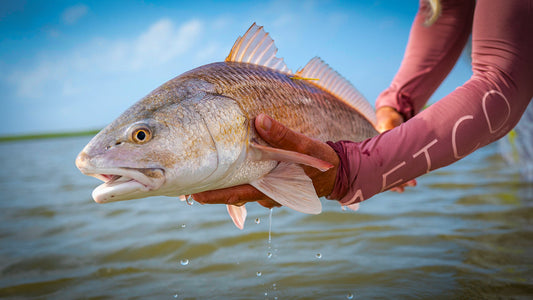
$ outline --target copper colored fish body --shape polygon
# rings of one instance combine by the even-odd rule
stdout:
[[[253,120],[259,113],[266,113],[294,130],[323,141],[350,140],[359,141],[378,134],[373,127],[374,112],[366,100],[344,79],[318,58],[313,59],[301,70],[294,74],[287,68],[281,59],[275,57],[276,49],[267,33],[254,24],[243,37],[238,39],[226,61],[202,66],[187,72],[165,83],[135,104],[93,138],[78,156],[76,164],[84,174],[96,177],[105,182],[92,193],[96,202],[103,203],[159,195],[180,196],[247,183],[251,184],[281,204],[305,213],[320,213],[321,205],[310,180],[298,164],[307,164],[326,170],[328,164],[301,154],[269,148],[254,131]],[[245,207],[228,206],[228,210],[235,224],[242,229],[246,213]],[[304,78],[319,78],[317,81]]]

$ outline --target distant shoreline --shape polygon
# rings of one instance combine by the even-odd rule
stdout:
[[[18,141],[27,140],[42,139],[61,138],[76,137],[83,136],[87,136],[94,135],[101,130],[84,130],[86,131],[64,132],[46,133],[32,134],[12,135],[4,136],[0,136],[0,143],[3,142]]]

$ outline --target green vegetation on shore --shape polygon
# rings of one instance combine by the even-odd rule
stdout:
[[[87,136],[94,135],[100,131],[98,130],[85,130],[87,131],[66,132],[54,133],[50,133],[30,134],[20,135],[0,136],[0,142],[18,141],[23,140],[41,139],[58,138],[76,137],[81,136]]]

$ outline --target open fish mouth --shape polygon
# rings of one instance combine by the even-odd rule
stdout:
[[[122,168],[112,168],[114,169],[98,170],[96,173],[89,170],[84,170],[86,175],[92,176],[105,182],[93,190],[92,195],[95,202],[100,203],[104,203],[127,200],[146,197],[146,193],[157,189],[162,186],[165,180],[164,171],[158,168],[144,169]]]

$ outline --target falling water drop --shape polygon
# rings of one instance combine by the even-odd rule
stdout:
[[[272,257],[272,253],[271,252],[267,252],[267,258],[271,258]]]
[[[272,220],[273,208],[270,208],[269,219],[269,234],[268,243],[271,244],[271,238]]]
[[[176,299],[180,296],[178,294],[174,294],[173,298],[174,297]]]
[[[321,259],[322,258],[322,254],[320,253],[318,253],[314,256],[318,259]]]
[[[277,287],[276,283],[273,283],[272,285],[272,289],[275,293],[277,291]],[[278,298],[278,296],[276,296],[275,295],[274,300],[277,300]]]
[[[193,205],[194,201],[193,197],[191,196],[193,195],[188,195],[186,199],[186,203],[189,205]]]
[[[354,294],[350,292],[346,295],[347,300],[348,299],[354,299]]]
[[[262,276],[262,272],[258,271],[256,274],[257,278],[258,277]]]
[[[256,218],[255,221],[256,224],[260,224],[260,218]]]
[[[180,262],[181,265],[185,266],[189,264],[189,260],[187,259],[182,259]]]
[[[341,207],[342,211],[346,211],[346,206],[342,205]]]
[[[182,228],[186,228],[186,224],[181,224],[180,227]]]

